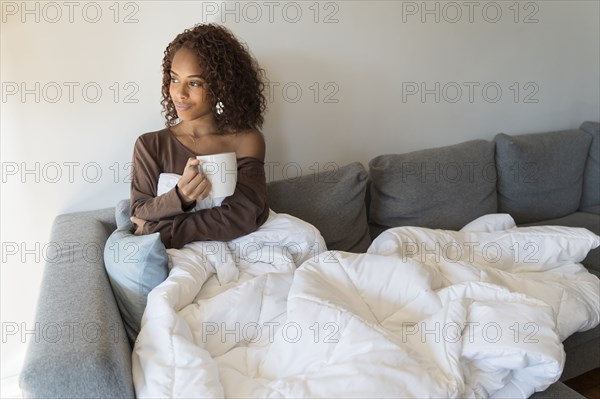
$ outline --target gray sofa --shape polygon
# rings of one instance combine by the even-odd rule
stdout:
[[[370,161],[368,170],[356,162],[324,173],[268,183],[270,207],[277,212],[288,213],[312,223],[321,231],[329,249],[363,253],[375,237],[389,227],[410,225],[457,230],[475,218],[488,213],[510,213],[519,225],[548,224],[584,227],[600,235],[600,124],[586,121],[579,129],[514,136],[498,134],[493,141],[475,140],[451,146],[401,154],[382,155]],[[29,343],[20,383],[25,397],[134,397],[131,373],[131,349],[105,267],[102,255],[107,238],[116,229],[115,208],[108,209],[59,215],[54,221],[50,239],[53,243],[44,272],[35,321],[44,332],[43,339]],[[600,366],[600,326],[590,331],[574,334],[563,343],[568,357],[561,380],[568,379]],[[558,381],[543,392],[535,393],[536,398],[573,398],[582,397]],[[582,264],[600,277],[600,248],[591,252]]]

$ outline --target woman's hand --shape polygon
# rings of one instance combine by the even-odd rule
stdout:
[[[186,165],[182,175],[177,184],[178,193],[184,202],[184,208],[188,207],[195,201],[200,201],[208,196],[211,190],[211,186],[209,181],[204,174],[200,172],[198,166],[200,162],[198,159],[190,157]]]
[[[134,233],[136,235],[143,235],[143,228],[145,224],[147,221],[134,216],[133,216],[129,219],[136,225],[136,229]]]

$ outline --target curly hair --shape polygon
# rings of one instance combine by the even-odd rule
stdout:
[[[165,51],[162,65],[163,71],[162,98],[161,103],[166,120],[166,126],[170,127],[177,123],[177,113],[169,92],[171,67],[173,58],[176,52],[183,47],[189,48],[196,53],[199,64],[204,70],[204,79],[215,102],[221,101],[224,105],[222,114],[218,114],[215,106],[212,110],[218,129],[221,133],[261,128],[264,120],[263,115],[266,109],[266,100],[263,93],[265,86],[265,73],[250,53],[245,43],[240,43],[232,33],[225,27],[215,24],[197,24],[193,28],[184,30],[168,45]]]

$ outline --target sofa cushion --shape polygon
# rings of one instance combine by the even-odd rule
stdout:
[[[563,342],[565,351],[567,352],[567,356],[570,349],[582,345],[593,344],[594,341],[600,340],[600,325],[598,325],[592,329],[581,332],[576,333],[570,336]],[[600,361],[598,365],[600,366]]]
[[[160,233],[137,236],[132,233],[133,224],[129,222],[120,226],[109,236],[104,249],[104,261],[114,295],[122,317],[127,335],[132,344],[135,340],[141,328],[141,319],[147,303],[147,296],[151,290],[166,279],[168,275],[168,258],[166,249],[160,238]],[[119,216],[119,212],[125,212],[123,204],[119,203],[116,208],[116,217],[118,222],[124,222],[123,215]]]
[[[329,172],[323,172],[313,175],[300,177],[296,179],[280,180],[268,183],[267,189],[270,208],[276,212],[290,214],[314,225],[321,233],[326,243],[328,249],[355,252],[365,252],[371,242],[368,228],[366,215],[365,196],[368,174],[362,164],[357,161]]]
[[[535,226],[550,225],[574,227],[582,227],[587,229],[600,236],[600,215],[581,212],[577,212],[570,215],[560,218],[546,220],[520,225],[523,226]],[[586,268],[600,272],[600,246],[590,251],[582,263]]]
[[[541,392],[537,392],[532,395],[529,399],[585,399],[585,396],[580,394],[561,382],[556,382],[551,385],[545,390]]]
[[[371,180],[369,218],[372,228],[373,238],[384,229],[400,226],[418,226],[451,230],[458,230],[471,221],[485,214],[497,212],[496,181],[494,158],[494,143],[483,140],[474,140],[455,145],[433,149],[429,149],[403,154],[382,155],[374,158],[369,163]]]
[[[581,130],[591,135],[592,141],[587,158],[583,179],[583,189],[580,207],[581,211],[600,214],[600,123],[596,122],[584,122],[580,127]]]
[[[512,136],[502,133],[495,136],[496,148],[496,161],[498,176],[498,212],[509,213],[517,223],[526,223],[561,217],[573,213],[579,208],[583,183],[583,173],[591,141],[590,135],[580,130],[566,130],[562,131]]]
[[[600,205],[596,205],[594,206],[589,206],[584,208],[585,210],[582,209],[581,211],[586,213],[597,214],[595,215],[600,215]]]

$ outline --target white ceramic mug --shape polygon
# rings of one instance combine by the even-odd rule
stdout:
[[[201,161],[199,168],[209,180],[211,184],[211,197],[214,198],[228,197],[234,193],[237,181],[237,161],[235,152],[223,153],[197,156],[196,158]]]

